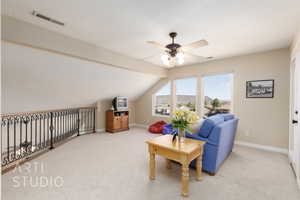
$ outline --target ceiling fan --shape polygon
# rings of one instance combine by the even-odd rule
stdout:
[[[162,54],[161,59],[164,64],[168,66],[174,66],[178,63],[180,65],[184,63],[184,57],[186,56],[195,57],[206,58],[206,57],[198,56],[188,53],[186,52],[193,49],[206,46],[209,44],[206,40],[200,40],[187,45],[182,46],[179,44],[174,42],[175,37],[177,36],[177,32],[170,32],[169,35],[173,42],[165,46],[157,42],[153,41],[148,41],[147,43],[155,46],[158,47],[166,52],[167,53],[163,55]],[[208,57],[208,58],[212,58],[210,57]]]

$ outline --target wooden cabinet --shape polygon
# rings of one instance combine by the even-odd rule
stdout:
[[[129,124],[128,115],[126,116],[122,116],[121,119],[121,128],[129,129],[128,128]]]
[[[129,111],[114,111],[110,110],[106,112],[106,131],[112,133],[128,130],[129,130]]]

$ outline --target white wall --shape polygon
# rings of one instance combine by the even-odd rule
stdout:
[[[161,79],[151,88],[143,94],[140,98],[136,100],[135,104],[136,108],[136,123],[142,125],[149,125],[157,121],[163,120],[167,122],[170,122],[170,118],[168,117],[163,117],[152,115],[152,96],[166,84],[171,80],[168,78],[164,78],[162,79]]]
[[[1,70],[2,74],[2,90],[1,103],[2,113],[18,112],[60,108],[96,104],[97,101],[108,100],[118,95],[127,96],[133,101],[146,90],[154,84],[159,78],[153,75],[130,71],[103,65],[74,58],[37,49],[2,41],[1,47],[2,53],[2,66]]]
[[[234,102],[233,109],[235,114],[240,120],[237,136],[237,140],[257,144],[277,147],[287,149],[288,147],[289,102],[289,53],[288,49],[281,49],[267,52],[235,57],[188,66],[174,68],[170,70],[168,80],[180,78],[192,76],[196,76],[200,79],[202,75],[230,72],[234,72]],[[155,121],[160,120],[165,118],[152,117],[151,101],[153,93],[157,91],[167,80],[163,79],[148,91],[140,98],[136,102],[136,123],[141,124],[149,124]],[[265,79],[275,79],[275,96],[271,99],[246,99],[246,81],[255,80],[263,80]],[[200,90],[197,94],[200,95]]]

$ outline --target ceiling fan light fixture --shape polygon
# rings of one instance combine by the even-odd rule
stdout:
[[[177,57],[177,62],[180,66],[181,65],[184,63],[184,58],[182,57],[178,58]]]
[[[162,59],[163,64],[168,65],[170,64],[169,56],[165,54],[161,56],[161,61]]]
[[[169,66],[174,67],[177,63],[177,59],[174,57],[169,57]]]
[[[184,59],[184,53],[180,52],[176,54],[177,59]]]

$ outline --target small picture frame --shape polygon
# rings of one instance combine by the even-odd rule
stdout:
[[[246,84],[246,98],[273,98],[274,96],[274,80],[272,79],[268,80],[261,80],[247,81]]]

